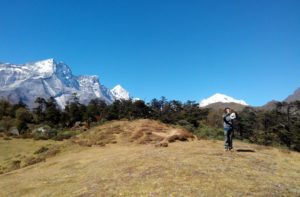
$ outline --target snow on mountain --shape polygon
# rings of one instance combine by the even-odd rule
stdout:
[[[140,101],[141,99],[137,97],[133,98],[132,97],[132,101],[136,102],[134,101]]]
[[[111,91],[111,92],[117,100],[129,100],[130,98],[129,93],[120,85],[118,85],[114,87]]]
[[[248,105],[245,101],[241,100],[238,100],[223,94],[217,93],[208,98],[204,99],[201,101],[199,106],[202,107],[204,107],[214,103],[219,103],[217,102],[224,103],[235,103],[243,105]]]
[[[92,99],[98,98],[103,100],[108,103],[111,103],[115,100],[120,98],[129,99],[129,95],[127,91],[122,88],[116,86],[112,91],[100,83],[98,76],[74,76],[68,65],[62,62],[57,62],[53,59],[48,59],[46,60],[18,65],[7,63],[0,63],[0,98],[3,98],[15,103],[21,100],[30,107],[34,107],[34,102],[37,97],[47,98],[54,97],[60,107],[63,108],[72,97],[75,92],[78,97],[80,102],[86,104]]]

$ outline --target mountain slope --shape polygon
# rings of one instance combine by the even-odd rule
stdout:
[[[216,103],[235,103],[246,106],[249,105],[244,101],[242,100],[238,100],[223,94],[217,93],[208,98],[201,100],[200,105],[200,107],[205,107],[211,104]]]
[[[62,62],[56,62],[53,58],[41,61],[21,65],[7,64],[0,64],[0,97],[7,99],[12,102],[18,102],[21,100],[30,107],[34,107],[34,102],[37,97],[41,97],[45,98],[54,97],[60,107],[62,108],[66,105],[67,101],[71,99],[74,93],[78,96],[81,103],[86,104],[92,99],[98,98],[103,100],[108,103],[112,102],[120,96],[116,93],[114,94],[106,87],[100,84],[99,77],[97,76],[74,76],[69,66]],[[126,91],[124,89],[121,95],[124,95]]]
[[[282,101],[280,101],[274,100],[270,101],[264,105],[256,108],[259,108],[257,109],[268,110],[270,111],[276,109],[277,103],[282,102],[289,102],[287,103],[293,102],[298,100],[299,102],[300,100],[300,88],[299,88],[295,90],[293,94],[289,95],[287,98]]]
[[[244,105],[236,103],[231,102],[227,103],[218,102],[214,103],[213,103],[206,106],[203,108],[209,108],[217,111],[220,110],[223,112],[223,110],[226,108],[224,107],[228,107],[232,109],[237,112],[241,111],[246,107],[248,106],[246,105]],[[222,115],[221,113],[220,115]]]
[[[195,140],[193,141],[171,143],[168,148],[156,148],[152,145],[145,145],[127,144],[126,146],[118,144],[110,144],[103,147],[91,147],[79,146],[66,140],[60,151],[56,156],[46,159],[46,161],[5,174],[0,175],[0,196],[200,196],[299,196],[300,192],[300,154],[296,152],[244,143],[234,140],[235,152],[223,152],[223,141]],[[0,149],[9,148],[9,142],[0,138]],[[142,126],[134,129],[143,129],[143,124]],[[18,144],[23,144],[20,138]]]
[[[263,106],[255,107],[258,109],[264,110],[271,111],[277,108],[276,107],[276,106],[279,101],[273,100],[271,101],[270,101],[264,105]]]
[[[295,90],[293,94],[287,97],[284,101],[286,102],[290,102],[298,100],[300,100],[300,86],[299,88]]]

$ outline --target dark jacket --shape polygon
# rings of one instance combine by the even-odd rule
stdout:
[[[230,116],[230,112],[229,114],[224,114],[223,117],[223,123],[224,129],[233,129],[233,122]]]

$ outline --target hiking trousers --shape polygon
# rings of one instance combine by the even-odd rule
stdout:
[[[232,149],[233,147],[232,141],[233,139],[233,128],[224,128],[224,138],[225,136],[224,143],[225,149]]]

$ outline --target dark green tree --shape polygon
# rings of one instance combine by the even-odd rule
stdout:
[[[37,124],[43,123],[45,120],[45,111],[47,102],[46,101],[44,98],[38,97],[35,101],[35,103],[38,105],[33,109],[34,117],[35,115],[35,120]]]
[[[32,114],[27,109],[23,107],[21,107],[16,110],[16,124],[18,129],[21,134],[23,134],[28,128],[27,124],[31,122],[32,118]]]
[[[73,96],[71,100],[70,100],[65,107],[65,111],[67,114],[68,115],[63,117],[69,117],[69,126],[73,126],[77,121],[83,121],[85,116],[86,110],[86,106],[82,105],[79,101],[79,99],[76,94],[73,94]]]
[[[10,116],[10,114],[12,106],[8,101],[4,100],[0,100],[0,121],[3,117]]]
[[[50,126],[54,127],[58,126],[58,125],[60,121],[61,111],[59,109],[55,99],[52,97],[51,97],[46,101],[45,106],[45,113],[44,111],[45,116],[45,120]]]

